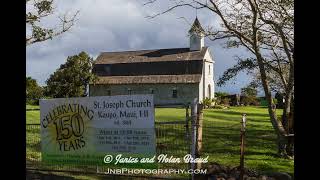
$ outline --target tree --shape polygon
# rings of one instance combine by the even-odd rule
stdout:
[[[43,88],[38,85],[35,79],[34,79],[30,77],[26,77],[26,102],[27,104],[38,105],[39,103],[39,99],[43,97]]]
[[[221,97],[229,95],[227,92],[215,92],[215,97]]]
[[[173,0],[174,4],[166,10],[148,17],[152,18],[180,7],[189,7],[197,9],[205,9],[210,11],[220,19],[222,26],[218,28],[208,27],[205,34],[208,38],[214,41],[223,39],[226,40],[226,48],[237,48],[241,47],[246,49],[250,53],[250,57],[238,57],[238,63],[235,68],[227,70],[222,79],[226,80],[230,79],[230,75],[235,74],[240,70],[251,71],[256,69],[259,73],[262,85],[268,105],[268,111],[272,125],[278,137],[278,149],[280,154],[286,157],[293,154],[292,148],[287,148],[291,146],[288,138],[289,130],[284,128],[285,127],[291,111],[291,105],[293,100],[294,84],[294,46],[293,42],[294,38],[293,33],[293,0],[200,0],[178,1]],[[276,111],[273,105],[273,99],[271,95],[270,83],[268,79],[268,73],[274,73],[281,81],[285,90],[285,103],[282,117],[283,121],[278,121]],[[288,75],[286,78],[283,68],[287,68]],[[155,3],[157,0],[151,0],[147,3]]]
[[[215,103],[217,104],[221,104],[222,102],[223,97],[230,95],[229,94],[225,92],[215,92]]]
[[[226,106],[230,106],[230,103],[231,99],[226,97],[223,97],[221,100],[221,104],[225,105]]]
[[[250,86],[246,86],[248,87],[241,88],[241,93],[243,96],[247,96],[256,97],[257,96],[257,92],[259,92],[254,88]]]
[[[82,52],[77,55],[71,56],[68,57],[66,63],[61,65],[59,69],[51,75],[46,82],[47,86],[46,90],[48,95],[54,98],[71,97],[83,97],[87,95],[87,88],[90,82],[95,82],[96,77],[92,72],[91,74],[93,60],[86,52]]]
[[[74,15],[68,16],[66,12],[63,16],[59,17],[60,23],[61,21],[60,27],[51,28],[49,27],[45,27],[42,22],[42,20],[51,15],[52,16],[54,12],[53,4],[54,0],[26,0],[26,4],[27,8],[26,19],[26,26],[28,31],[29,29],[29,33],[27,30],[26,42],[26,46],[27,46],[34,43],[41,42],[50,39],[63,33],[68,31],[74,25],[75,19],[79,12],[78,10]]]
[[[241,99],[241,103],[247,105],[258,105],[258,101],[257,96],[256,98],[258,92],[256,88],[255,84],[249,84],[249,85],[243,88],[241,88],[241,93],[242,97]]]

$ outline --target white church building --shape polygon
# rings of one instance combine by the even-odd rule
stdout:
[[[94,64],[92,72],[96,74],[98,78],[95,83],[89,85],[89,96],[104,96],[117,95],[140,94],[154,94],[154,104],[184,104],[191,103],[195,97],[200,103],[206,98],[214,98],[214,63],[215,63],[208,47],[204,46],[204,31],[197,18],[196,18],[189,32],[190,38],[190,47],[184,48],[159,49],[149,50],[124,51],[118,52],[102,52],[97,58]]]

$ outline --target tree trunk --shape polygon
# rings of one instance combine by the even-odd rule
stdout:
[[[293,134],[293,110],[291,106],[292,106],[292,93],[288,92],[289,95],[286,95],[285,101],[285,105],[283,110],[282,119],[282,123],[286,130],[287,134]],[[286,147],[286,151],[287,155],[291,156],[295,153],[293,151],[294,141],[288,138],[288,143]]]
[[[293,64],[290,64],[289,80],[288,83],[285,94],[285,102],[282,117],[282,123],[286,130],[287,134],[291,134],[293,129],[292,128],[293,119],[292,117],[293,113],[291,107],[292,107],[293,99],[293,88],[294,88],[293,84],[294,78],[294,74],[293,70],[294,70]],[[288,138],[288,141],[286,153],[291,156],[294,154],[293,149],[294,141],[291,139],[293,138]]]
[[[292,111],[291,109],[292,103],[292,91],[290,92],[291,91],[287,92],[286,93],[285,97],[285,101],[282,117],[282,123],[285,128],[285,129],[288,133],[290,132],[289,121],[289,116]]]
[[[282,156],[287,156],[286,149],[288,142],[287,138],[285,135],[287,134],[281,122],[282,121],[278,121],[276,113],[276,110],[273,106],[273,101],[269,85],[267,79],[266,71],[263,63],[263,59],[258,49],[255,49],[256,53],[257,60],[259,69],[261,75],[261,79],[263,87],[265,94],[266,99],[268,104],[268,110],[270,118],[270,120],[275,131],[277,135],[278,153]]]

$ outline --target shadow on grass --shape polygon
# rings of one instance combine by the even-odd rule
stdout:
[[[273,152],[262,152],[251,150],[247,151],[245,151],[245,155],[248,156],[256,155],[265,156],[269,156],[273,158],[280,158],[280,157],[277,153]],[[253,160],[258,160],[258,161],[262,159],[260,158],[250,158]]]
[[[161,118],[159,117],[155,117],[155,122],[166,122],[175,121],[179,121],[183,122],[185,121],[185,117],[179,117],[181,118],[177,117],[179,118],[172,116],[161,116]]]
[[[267,109],[269,107],[267,106],[259,106],[255,108],[260,108]]]
[[[223,114],[227,116],[228,115],[239,115],[237,116],[242,117],[243,114],[246,114],[248,116],[254,116],[265,117],[269,117],[269,115],[265,113],[261,112],[262,113],[255,113],[249,112],[247,111],[246,113],[245,109],[243,112],[239,112],[230,110],[225,110],[221,111],[213,111],[210,113],[210,111],[206,111],[209,112],[208,114]]]
[[[227,121],[234,122],[239,122],[240,124],[240,121],[242,117],[243,116],[235,117],[230,117],[219,115],[208,114],[203,118],[207,121],[210,122],[223,123]],[[269,121],[269,119],[256,119],[256,118],[251,116],[247,116],[247,121],[249,122],[253,122],[268,123]],[[264,116],[267,118],[268,118],[268,116]]]

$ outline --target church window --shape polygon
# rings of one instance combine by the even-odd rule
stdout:
[[[109,65],[105,65],[104,67],[105,75],[110,75],[111,73],[111,67]]]
[[[172,92],[172,98],[177,98],[177,89],[173,89]]]
[[[110,96],[111,94],[111,90],[107,90],[106,92],[107,96]]]
[[[150,94],[154,94],[154,89],[150,88]]]
[[[132,89],[128,88],[128,95],[131,95],[132,93]]]
[[[209,64],[209,76],[211,73],[211,66]]]

